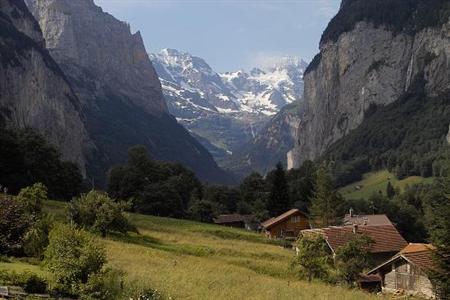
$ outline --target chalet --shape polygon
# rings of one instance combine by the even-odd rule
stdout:
[[[292,209],[276,217],[267,220],[262,223],[261,224],[267,238],[274,239],[280,238],[295,239],[297,238],[301,230],[310,228],[309,220],[306,214],[297,209]]]
[[[388,293],[404,293],[410,295],[423,297],[431,299],[436,298],[431,281],[429,279],[427,274],[433,267],[432,251],[435,249],[431,244],[422,244],[410,243],[397,254],[370,271],[365,276],[372,277],[374,281],[379,281],[383,292]]]
[[[368,236],[373,242],[369,250],[376,264],[385,260],[395,254],[406,246],[408,244],[392,224],[388,225],[364,225],[360,226],[355,224],[351,226],[333,226],[325,228],[312,229],[302,230],[300,235],[304,236],[310,234],[321,234],[327,243],[333,255],[335,254],[337,249],[350,241],[356,237],[362,235]]]
[[[227,226],[237,228],[244,228],[248,230],[256,230],[258,227],[258,223],[253,220],[253,216],[252,215],[230,214],[222,214],[224,215],[220,215],[213,219],[213,220],[215,224]]]

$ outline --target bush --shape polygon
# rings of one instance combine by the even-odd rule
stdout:
[[[23,243],[23,247],[24,253],[28,256],[35,257],[39,259],[43,259],[44,252],[49,242],[48,237],[52,225],[55,221],[50,216],[44,215],[32,225],[27,232],[24,237]]]
[[[36,183],[31,186],[21,189],[21,190],[16,198],[17,201],[21,204],[24,209],[26,213],[33,217],[33,219],[37,218],[41,215],[42,211],[42,206],[44,201],[48,200],[47,194],[47,190],[46,186],[41,183]]]
[[[122,202],[116,203],[105,193],[97,191],[92,191],[87,194],[82,196],[78,199],[71,201],[68,208],[69,219],[81,227],[100,233],[103,237],[106,236],[107,232],[118,232],[125,233],[129,230],[134,229],[130,224],[123,211],[129,206],[127,204]]]
[[[142,292],[141,292],[137,298],[139,300],[163,300],[164,298],[160,292],[158,290],[154,289],[147,289]]]
[[[24,211],[24,208],[16,201],[11,197],[0,195],[0,255],[15,255],[20,254],[22,246],[23,239],[30,226],[30,221]]]
[[[106,261],[106,254],[104,246],[93,236],[84,230],[78,229],[68,225],[58,224],[51,231],[49,235],[49,244],[44,254],[45,258],[44,263],[53,276],[53,280],[50,287],[55,291],[67,295],[78,295],[82,290],[84,285],[88,283],[90,277],[100,272]]]
[[[299,275],[304,278],[306,278],[310,281],[315,278],[323,280],[327,280],[332,260],[330,253],[328,251],[328,247],[323,237],[318,234],[310,234],[312,235],[305,236],[300,239],[297,244],[297,254],[293,263],[293,267],[298,266],[299,268]]]
[[[26,271],[22,273],[10,272],[4,270],[0,272],[0,283],[6,285],[19,286],[23,288],[25,292],[30,293],[47,293],[47,284],[46,280],[33,273]]]
[[[369,267],[371,262],[369,252],[368,250],[373,242],[369,237],[365,236],[360,236],[352,240],[343,246],[337,249],[336,253],[335,262],[336,269],[337,269],[339,278],[343,281],[349,284],[353,284],[357,279],[359,275],[365,268]]]
[[[102,300],[117,299],[121,292],[123,283],[121,278],[123,273],[117,270],[110,269],[106,269],[96,273],[90,274],[86,284],[82,288],[80,292],[81,299],[100,299]]]

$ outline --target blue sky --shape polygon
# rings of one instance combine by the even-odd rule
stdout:
[[[216,70],[221,72],[242,69],[249,69],[255,66],[263,66],[273,60],[285,55],[293,55],[301,57],[308,61],[318,52],[318,44],[321,35],[330,19],[336,14],[340,4],[340,0],[157,0],[95,0],[96,4],[119,19],[130,23],[133,31],[140,30],[145,42],[147,51],[156,52],[163,48],[172,48],[189,52],[204,59]]]

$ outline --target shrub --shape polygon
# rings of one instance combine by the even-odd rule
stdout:
[[[5,255],[12,255],[20,253],[24,236],[30,226],[30,220],[26,215],[22,206],[11,197],[0,195],[0,254]]]
[[[158,290],[154,289],[147,289],[143,291],[142,291],[137,298],[139,300],[163,300],[164,298],[160,292]]]
[[[96,273],[90,274],[88,280],[86,284],[82,286],[80,293],[81,299],[100,299],[102,300],[117,299],[121,292],[123,283],[121,278],[123,273],[118,270],[110,269],[106,269]]]
[[[328,247],[323,237],[318,234],[313,234],[302,237],[297,244],[297,254],[292,265],[299,267],[299,273],[301,277],[306,278],[310,281],[314,278],[325,280],[327,279],[332,260],[330,253],[328,251]]]
[[[343,281],[349,284],[353,284],[357,279],[360,273],[366,268],[370,266],[370,257],[368,249],[373,242],[369,237],[365,236],[360,236],[350,241],[342,247],[338,248],[336,252],[335,263],[339,278]]]
[[[100,272],[106,261],[106,255],[104,246],[93,236],[84,230],[78,229],[68,225],[58,224],[50,231],[49,238],[49,244],[45,252],[45,258],[44,263],[53,276],[53,280],[51,283],[51,288],[58,292],[69,295],[75,295],[79,294],[84,284],[88,283],[89,278],[95,274]]]
[[[54,222],[53,218],[47,215],[43,215],[40,219],[35,222],[27,232],[24,237],[23,243],[23,247],[24,253],[28,256],[35,257],[41,259],[43,258],[44,252],[49,242],[48,237],[51,227]]]
[[[24,271],[23,273],[18,273],[13,271],[9,272],[6,270],[2,270],[0,273],[0,283],[6,285],[19,286],[23,288],[25,292],[30,293],[45,293],[47,290],[47,284],[46,280],[42,278],[35,274],[28,271]]]
[[[129,230],[133,229],[130,224],[123,211],[128,207],[127,204],[122,202],[118,203],[115,202],[105,193],[97,191],[91,191],[87,194],[83,195],[79,198],[72,201],[69,205],[68,212],[70,220],[84,228],[100,233],[102,236],[106,236],[107,232],[118,232],[125,233]]]
[[[28,214],[34,218],[38,218],[41,215],[43,202],[48,199],[47,194],[47,190],[46,186],[41,183],[36,183],[31,186],[21,189],[21,190],[16,198],[17,200],[22,206],[27,214]]]

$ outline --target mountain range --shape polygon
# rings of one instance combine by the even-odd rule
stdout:
[[[281,109],[288,104],[299,102],[303,91],[303,73],[307,63],[297,57],[284,57],[272,66],[263,69],[255,68],[248,72],[241,70],[233,72],[220,73],[213,70],[204,59],[173,49],[164,49],[159,53],[149,55],[162,84],[162,88],[170,111],[213,155],[222,167],[233,164],[229,161],[234,159],[233,153],[239,152],[248,145]]]
[[[36,129],[61,150],[63,158],[78,163],[86,180],[103,187],[110,167],[126,162],[128,149],[135,145],[144,145],[154,159],[178,162],[193,170],[202,180],[214,183],[231,183],[232,177],[218,167],[210,153],[169,113],[161,88],[161,84],[148,56],[139,32],[131,33],[129,25],[104,12],[91,0],[26,0],[1,0],[1,17],[2,27],[0,39],[2,44],[0,77],[2,86],[0,98],[1,125],[12,128],[32,127]]]

